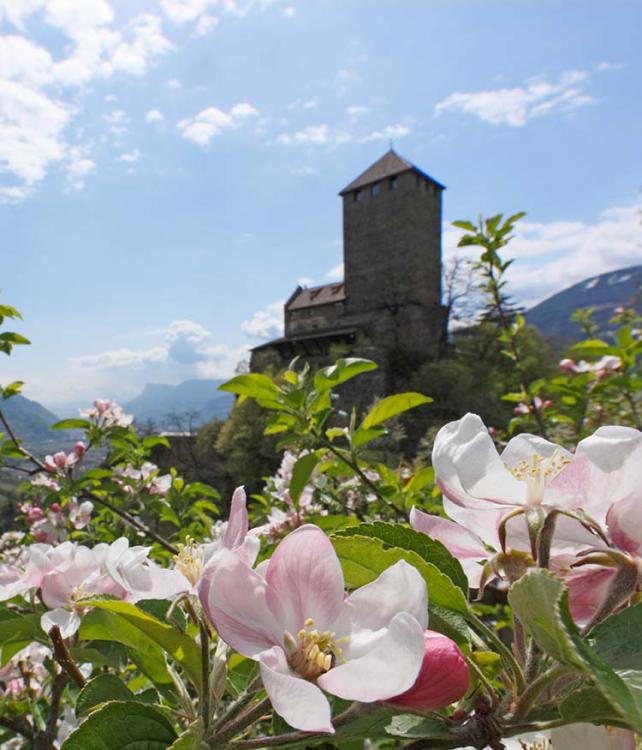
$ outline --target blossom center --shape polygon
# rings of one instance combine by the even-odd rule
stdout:
[[[337,661],[342,660],[342,649],[339,644],[348,640],[347,637],[337,639],[334,632],[328,631],[320,632],[313,628],[314,623],[312,619],[306,619],[304,627],[298,633],[296,638],[286,631],[284,635],[284,644],[288,659],[289,666],[303,678],[309,680],[313,680],[331,669]]]
[[[191,537],[187,537],[185,544],[178,545],[179,549],[179,553],[174,556],[176,570],[183,574],[192,585],[196,585],[200,578],[203,566],[203,548],[192,540]]]
[[[523,459],[513,466],[508,466],[509,471],[519,480],[527,483],[527,505],[531,507],[543,504],[545,490],[548,484],[555,479],[570,461],[561,451],[557,450],[548,458],[534,453],[531,459]]]

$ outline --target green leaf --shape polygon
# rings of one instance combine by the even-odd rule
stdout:
[[[134,695],[124,683],[117,676],[106,673],[101,674],[87,682],[78,695],[75,710],[76,716],[85,716],[98,706],[109,701],[130,701],[135,700]]]
[[[586,687],[575,691],[561,701],[559,707],[561,716],[570,723],[589,722],[594,723],[599,722],[620,721],[619,717],[605,697],[595,687]]]
[[[442,543],[412,529],[401,525],[382,522],[360,524],[337,532],[337,536],[343,537],[360,536],[378,538],[384,543],[384,547],[395,547],[417,553],[424,561],[432,564],[448,576],[451,580],[463,593],[464,597],[468,597],[468,579],[459,562]]]
[[[176,738],[176,733],[167,718],[155,708],[143,703],[131,701],[115,701],[106,704],[90,715],[63,743],[61,750],[167,750]]]
[[[1,389],[3,401],[4,400],[8,399],[20,393],[21,389],[24,384],[24,381],[14,381],[5,387]]]
[[[129,650],[130,656],[144,673],[156,684],[168,686],[174,684],[168,671],[163,649],[152,639],[134,625],[116,614],[98,609],[94,609],[83,618],[79,632],[80,638],[85,640],[108,641],[123,645]]]
[[[351,442],[354,449],[360,448],[373,440],[386,434],[386,428],[380,428],[364,429],[361,427],[353,433]]]
[[[91,427],[91,423],[87,420],[83,419],[75,419],[70,419],[61,420],[50,427],[51,430],[76,429],[87,429]]]
[[[40,616],[35,614],[18,614],[14,611],[2,607],[0,611],[0,666],[4,666],[13,655],[33,641],[49,642],[40,626]]]
[[[0,334],[0,342],[4,342],[9,343],[13,345],[27,345],[31,343],[28,339],[21,335],[13,332],[5,332]]]
[[[469,221],[458,220],[453,222],[452,221],[452,225],[458,228],[463,229],[470,232],[476,232],[476,226]]]
[[[376,426],[390,418],[405,412],[420,405],[432,402],[432,399],[419,393],[407,392],[386,397],[376,403],[363,420],[361,427],[368,429]]]
[[[266,408],[282,410],[283,406],[277,400],[279,392],[277,387],[269,376],[259,373],[251,373],[237,376],[218,387],[218,390],[234,393],[236,395],[254,398],[258,404]]]
[[[109,613],[136,629],[139,633],[161,648],[183,667],[193,683],[200,690],[202,681],[201,662],[201,655],[200,650],[194,641],[175,627],[159,620],[136,606],[127,602],[116,600],[106,600],[102,601],[88,600],[86,604]],[[100,636],[90,636],[89,637],[100,638]],[[105,640],[114,640],[109,638]]]
[[[631,687],[591,648],[587,640],[582,638],[570,615],[568,604],[568,592],[562,580],[547,570],[535,569],[528,572],[511,587],[508,596],[509,603],[527,630],[533,637],[541,649],[559,662],[576,670],[593,681],[594,685],[620,716],[636,731],[642,731],[642,690]]]
[[[299,457],[294,466],[292,472],[292,476],[289,488],[289,494],[293,502],[296,504],[314,469],[319,462],[320,457],[316,452],[312,452]]]
[[[467,601],[462,592],[447,575],[441,572],[434,564],[427,562],[416,552],[395,547],[385,548],[382,540],[376,538],[363,536],[342,536],[336,535],[332,541],[342,566],[347,588],[355,589],[373,581],[385,570],[402,559],[415,567],[426,581],[429,593],[429,606],[431,627],[444,633],[459,643],[465,642],[468,637],[468,630],[462,616],[468,611]]]
[[[376,363],[370,360],[358,358],[339,359],[334,365],[318,370],[314,378],[314,384],[317,389],[322,391],[331,389],[360,374],[377,369]]]
[[[642,603],[623,610],[617,614],[610,617],[595,628],[591,633],[591,641],[596,652],[616,670],[642,670]]]
[[[180,734],[176,741],[170,746],[169,750],[209,750],[211,746],[203,741],[203,728],[202,721],[199,719],[191,724],[184,732]]]
[[[417,715],[407,714],[402,714],[393,717],[387,729],[387,733],[393,736],[402,737],[409,739],[422,739],[436,741],[451,741],[455,738],[443,721],[439,721],[434,719],[428,719]]]

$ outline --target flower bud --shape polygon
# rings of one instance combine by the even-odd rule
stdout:
[[[469,671],[467,663],[459,647],[449,638],[434,631],[426,630],[424,634],[425,651],[419,674],[415,683],[408,691],[388,701],[393,704],[413,709],[437,710],[445,707],[456,701],[465,694],[469,684]]]
[[[33,506],[29,511],[27,516],[29,524],[33,524],[45,517],[44,516],[44,512],[39,506]]]
[[[56,502],[55,502],[50,505],[50,510],[55,513],[56,513],[60,512],[61,508],[60,504]]]
[[[78,441],[74,446],[73,451],[75,453],[79,460],[83,457],[87,449],[85,445],[82,441]]]

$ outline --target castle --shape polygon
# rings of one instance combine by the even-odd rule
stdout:
[[[441,302],[441,218],[443,186],[416,166],[402,158],[392,148],[340,192],[343,204],[343,238],[344,280],[310,288],[297,287],[284,305],[284,336],[253,348],[251,370],[261,370],[268,364],[286,364],[297,355],[312,359],[327,356],[331,344],[344,343],[352,355],[358,353],[352,350],[367,343],[367,355],[377,360],[384,371],[388,370],[392,359],[404,355],[415,362],[439,356],[446,344],[446,309]]]

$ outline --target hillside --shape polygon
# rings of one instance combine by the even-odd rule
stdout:
[[[60,419],[40,404],[21,395],[17,395],[4,401],[1,408],[15,432],[26,444],[32,447],[50,443],[60,439],[60,433],[51,433],[49,427]]]
[[[173,415],[184,418],[190,415],[195,415],[192,426],[202,424],[215,418],[226,418],[233,402],[233,395],[216,390],[223,380],[205,379],[192,379],[176,385],[147,384],[141,394],[123,405],[125,413],[133,414],[137,423],[142,424],[151,421],[157,429],[174,429],[178,427]]]
[[[544,336],[562,344],[568,343],[580,339],[582,335],[579,326],[570,320],[572,313],[579,308],[594,307],[595,318],[600,327],[600,331],[607,331],[609,327],[608,322],[617,307],[623,305],[628,306],[635,305],[641,310],[642,301],[639,288],[642,284],[642,264],[588,278],[551,296],[526,313],[526,320],[537,327]]]

